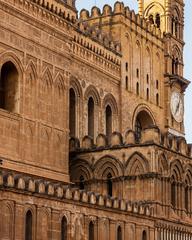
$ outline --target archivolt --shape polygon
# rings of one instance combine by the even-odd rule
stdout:
[[[96,104],[100,106],[101,104],[101,102],[99,94],[96,88],[92,85],[90,85],[86,90],[84,96],[87,101],[89,98],[90,97],[92,97],[95,103]]]
[[[118,114],[118,110],[117,103],[113,95],[109,93],[109,94],[106,95],[103,101],[103,108],[106,108],[108,104],[111,108],[113,110],[111,111],[115,114]]]
[[[176,181],[182,181],[183,174],[184,172],[181,162],[178,160],[176,160],[172,162],[171,165],[171,176],[173,176]]]
[[[94,173],[95,177],[101,179],[106,177],[109,172],[111,173],[113,177],[118,177],[123,175],[123,166],[121,162],[117,159],[111,156],[107,156],[109,155],[103,157],[97,161],[94,167]]]
[[[85,180],[89,180],[93,178],[93,174],[90,164],[85,160],[81,159],[77,159],[73,165],[73,162],[70,166],[71,172],[71,174],[73,181],[79,181],[80,176],[83,176]]]
[[[140,153],[136,152],[131,155],[131,156],[128,160],[126,164],[125,173],[125,175],[134,175],[143,174],[150,171],[149,166],[148,160]]]
[[[82,89],[80,84],[77,78],[76,78],[72,76],[71,75],[70,82],[70,89],[71,87],[74,91],[77,97],[82,97]]]

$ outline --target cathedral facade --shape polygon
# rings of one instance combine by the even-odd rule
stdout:
[[[138,10],[137,14],[122,2],[116,2],[113,7],[105,5],[102,10],[94,6],[89,13],[85,8],[78,15],[75,0],[0,0],[0,140],[0,240],[192,240],[192,146],[186,143],[184,125],[184,93],[190,82],[183,77],[183,58],[184,0],[138,0]]]

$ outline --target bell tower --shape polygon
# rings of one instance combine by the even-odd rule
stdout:
[[[165,127],[169,133],[178,136],[184,137],[184,92],[190,82],[183,77],[183,69],[184,65],[183,60],[183,54],[184,42],[183,38],[184,22],[184,0],[173,1],[175,0],[138,0],[139,14],[149,22],[159,28],[163,34],[164,39],[165,43],[165,56],[164,81],[165,103],[164,102],[165,110]]]

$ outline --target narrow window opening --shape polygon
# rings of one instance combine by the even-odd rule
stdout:
[[[120,225],[117,230],[117,240],[122,240],[122,231]]]
[[[76,96],[74,91],[71,87],[70,92],[69,110],[70,113],[69,120],[70,136],[73,137],[77,136],[76,135]]]
[[[88,135],[94,139],[94,101],[92,97],[90,97],[88,101]]]
[[[159,82],[160,81],[156,80],[156,89],[159,89]]]
[[[127,75],[125,80],[126,82],[126,90],[128,90],[128,76]]]
[[[171,184],[171,203],[174,209],[176,206],[176,195],[175,197],[176,194],[176,190],[175,192],[176,188],[175,190],[176,186],[174,180]]]
[[[136,142],[139,142],[141,138],[142,126],[139,120],[137,119],[136,118],[135,127],[135,132],[136,138]]]
[[[85,180],[83,176],[81,174],[79,181],[79,186],[80,190],[84,190],[85,188],[84,182]]]
[[[188,209],[189,203],[189,199],[188,186],[186,186],[185,189],[185,208],[188,213],[189,207]],[[187,184],[187,183],[186,182],[186,184]]]
[[[142,240],[147,240],[147,234],[145,230],[144,229],[142,236]]]
[[[128,62],[126,62],[125,67],[126,71],[128,71]]]
[[[94,240],[94,225],[92,221],[89,223],[89,240]]]
[[[156,22],[157,28],[160,28],[160,14],[156,14]]]
[[[67,240],[67,222],[66,217],[63,217],[61,223],[61,240]]]
[[[154,18],[152,14],[149,16],[149,22],[152,24],[154,24]]]
[[[147,84],[149,84],[149,75],[148,73],[146,77],[147,81]]]
[[[156,97],[156,105],[159,106],[159,94],[157,92]]]
[[[137,81],[136,90],[136,94],[139,95],[139,83]]]
[[[178,74],[178,67],[179,63],[178,58],[176,58],[175,63],[175,74]]]
[[[149,99],[149,88],[147,88],[147,102]]]
[[[106,113],[105,111],[106,117],[106,135],[107,137],[111,136],[112,132],[112,111],[110,106],[108,105],[106,108]]]
[[[112,176],[110,172],[107,176],[107,190],[108,196],[111,196],[112,198],[113,193],[113,189]]]
[[[137,67],[136,71],[136,75],[138,79],[139,77],[139,69]]]
[[[25,226],[25,240],[32,240],[32,223],[33,225],[32,220],[32,214],[30,210],[26,213]]]

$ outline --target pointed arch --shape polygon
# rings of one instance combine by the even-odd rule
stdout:
[[[84,97],[86,100],[89,100],[90,97],[92,97],[94,101],[95,104],[99,106],[101,106],[101,102],[99,94],[96,88],[92,85],[88,86],[85,92]]]
[[[64,215],[61,220],[61,240],[67,240],[68,232],[68,225],[67,227],[68,223],[67,219]]]
[[[104,97],[103,104],[103,105],[104,110],[107,106],[108,105],[111,107],[112,111],[114,114],[118,114],[118,108],[116,100],[114,96],[110,93],[109,93]]]
[[[42,83],[49,87],[52,87],[53,83],[52,75],[50,69],[48,68],[46,68],[42,76]]]
[[[104,156],[98,160],[97,161],[94,166],[93,168],[94,170],[94,176],[99,179],[106,179],[108,174],[111,173],[112,177],[118,177],[123,176],[123,166],[121,162],[117,159],[114,157],[110,155],[105,155],[107,156]]]
[[[76,97],[78,97],[82,98],[82,88],[78,80],[78,79],[73,76],[71,76],[70,79],[70,88],[74,88],[73,89],[76,95]]]
[[[184,170],[180,161],[181,160],[174,160],[176,161],[172,161],[171,164],[171,175],[174,179],[176,181],[181,181],[183,180],[183,176]]]
[[[28,210],[26,213],[25,218],[25,240],[32,240],[33,238],[33,215],[31,211],[32,210]]]
[[[163,174],[168,173],[169,168],[169,164],[167,158],[163,152],[159,157],[158,163],[159,167],[158,165],[158,171]]]
[[[60,74],[62,73],[58,73],[55,79],[55,87],[59,90],[57,91],[61,94],[63,94],[63,93],[65,89],[64,80],[62,75]]]
[[[143,174],[149,172],[150,172],[150,168],[148,160],[140,153],[138,152],[136,152],[132,154],[127,161],[125,167],[125,175],[138,175]]]

